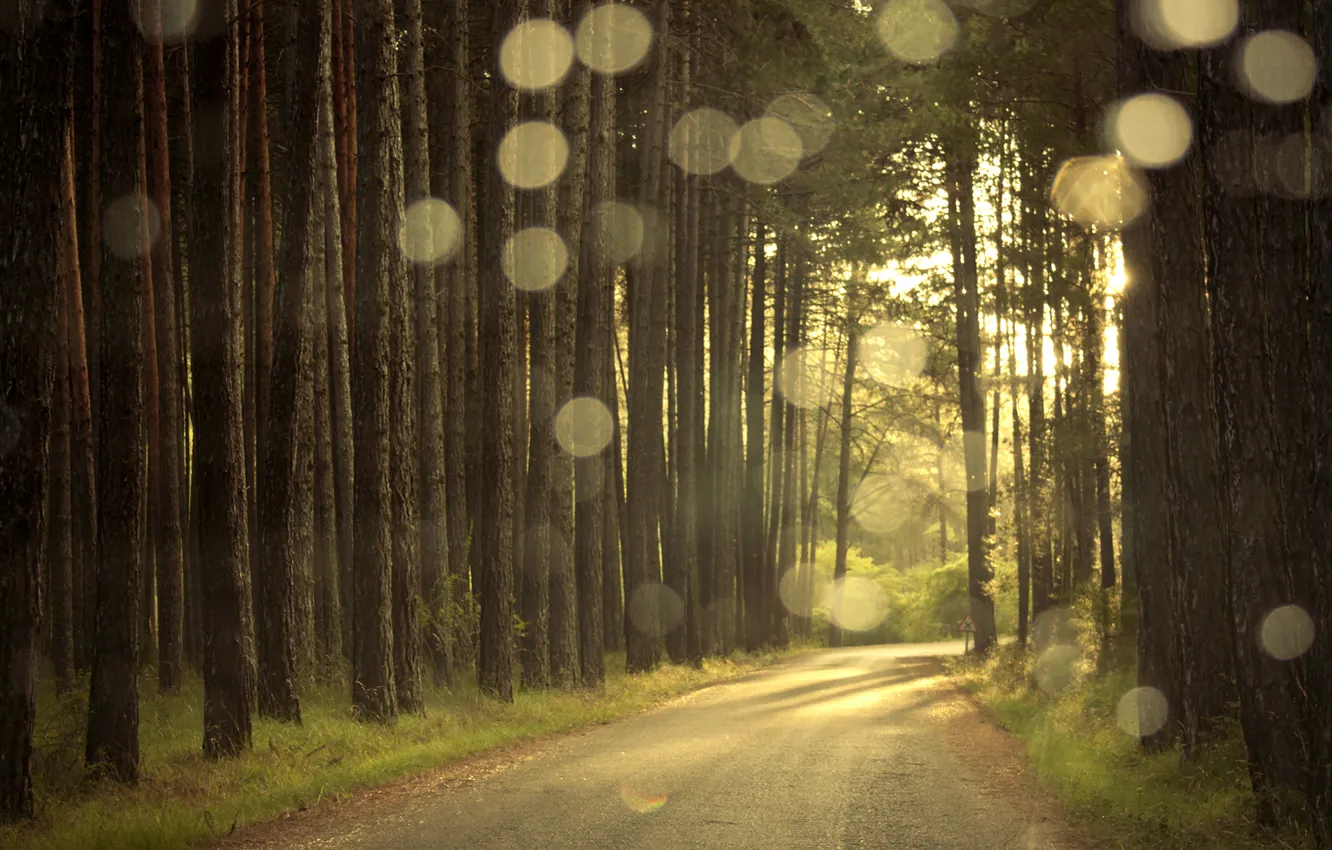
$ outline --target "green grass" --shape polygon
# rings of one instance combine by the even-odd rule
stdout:
[[[1115,847],[1146,850],[1244,850],[1275,847],[1306,848],[1313,844],[1295,829],[1279,834],[1261,832],[1254,824],[1255,809],[1249,785],[1243,744],[1238,729],[1227,730],[1215,746],[1195,759],[1184,761],[1178,749],[1149,754],[1141,752],[1134,737],[1119,729],[1114,715],[1119,699],[1136,686],[1135,671],[1119,671],[1097,678],[1086,675],[1061,694],[1047,694],[1029,686],[1031,663],[1016,646],[1006,647],[987,663],[964,662],[953,664],[953,674],[1002,725],[1025,742],[1027,755],[1043,785],[1063,803],[1067,810]]]
[[[159,697],[150,678],[143,680],[140,725],[142,781],[132,788],[88,779],[82,766],[82,728],[87,700],[43,694],[39,702],[35,775],[39,813],[34,823],[0,828],[0,847],[24,850],[107,850],[121,847],[148,850],[185,847],[245,826],[355,791],[446,766],[452,760],[539,736],[600,723],[647,709],[679,695],[766,666],[780,656],[771,654],[705,662],[703,670],[669,665],[644,676],[610,672],[603,692],[521,691],[511,705],[481,698],[471,680],[452,691],[428,691],[425,716],[403,716],[391,725],[362,724],[351,719],[348,692],[340,688],[317,687],[302,696],[303,726],[255,719],[253,752],[237,760],[211,761],[202,756],[202,683],[190,680],[178,697]],[[623,654],[607,659],[608,669],[623,671]]]

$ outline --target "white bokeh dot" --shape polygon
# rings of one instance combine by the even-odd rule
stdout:
[[[552,229],[541,227],[533,227],[521,230],[514,234],[506,244],[502,259],[504,274],[518,289],[531,292],[548,289],[556,284],[568,269],[568,251],[564,240]]]
[[[1281,30],[1269,30],[1251,35],[1242,42],[1238,51],[1238,72],[1241,86],[1249,96],[1257,100],[1274,104],[1292,103],[1307,98],[1311,92],[1316,78],[1318,64],[1312,47],[1300,36],[1292,32]]]
[[[551,19],[541,18],[524,21],[517,25],[505,38],[500,51],[500,71],[513,87],[526,91],[540,91],[559,84],[567,75],[572,66],[574,55],[573,38],[563,26]]]
[[[562,130],[551,123],[540,121],[529,121],[518,125],[509,130],[501,142],[498,153],[498,166],[505,180],[517,189],[536,189],[545,187],[556,181],[563,173],[568,161],[569,150],[567,140]]]

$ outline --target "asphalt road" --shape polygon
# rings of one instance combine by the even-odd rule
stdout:
[[[872,848],[1022,850],[1087,847],[1063,824],[1057,807],[1034,787],[1014,741],[980,718],[974,706],[939,675],[938,663],[920,656],[961,652],[961,643],[857,648],[812,652],[766,671],[703,690],[663,708],[558,740],[535,753],[470,781],[443,786],[312,828],[315,834],[287,833],[283,846],[380,850],[434,850],[438,848],[643,848]]]

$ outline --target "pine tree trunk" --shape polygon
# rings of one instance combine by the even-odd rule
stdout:
[[[626,506],[623,461],[623,431],[621,425],[618,381],[615,376],[614,361],[619,342],[615,340],[614,304],[615,298],[613,270],[608,263],[604,285],[606,334],[613,339],[606,347],[602,381],[612,420],[612,440],[604,459],[603,479],[606,485],[603,507],[603,533],[602,554],[603,646],[606,651],[624,650],[624,607],[622,577],[622,564]],[[609,106],[613,107],[613,87],[608,84],[598,84],[604,89],[596,98],[605,97]],[[608,160],[608,169],[613,167],[613,160]]]
[[[483,260],[487,284],[479,287],[479,386],[489,387],[480,410],[481,445],[480,468],[485,484],[480,493],[481,521],[476,535],[477,553],[475,576],[481,611],[478,671],[480,689],[484,694],[506,701],[513,700],[513,628],[511,603],[515,566],[514,518],[516,510],[514,486],[518,464],[514,401],[518,356],[518,319],[515,289],[501,274],[503,251],[515,228],[514,190],[505,183],[497,167],[491,167],[487,176]],[[518,97],[498,71],[498,61],[492,67],[488,142],[494,151],[518,117]],[[492,43],[498,46],[510,30],[527,15],[527,0],[500,0],[492,8]]]
[[[775,613],[774,641],[784,648],[789,642],[791,629],[785,600],[778,593],[781,584],[787,582],[788,576],[797,577],[795,571],[797,562],[796,541],[797,506],[795,438],[796,432],[796,406],[788,401],[785,405],[785,442],[783,456],[784,481],[781,486],[782,497],[779,523],[780,531],[778,563],[770,603]],[[806,282],[805,258],[803,253],[797,256],[795,263],[792,301],[787,319],[785,352],[793,352],[800,341],[800,329],[802,322],[804,289]]]
[[[774,355],[774,377],[770,412],[769,449],[767,456],[768,499],[764,575],[765,642],[775,642],[784,625],[784,614],[779,593],[780,572],[778,564],[778,546],[780,534],[782,497],[784,480],[785,410],[775,378],[776,364],[780,364],[784,349],[784,328],[786,320],[786,291],[788,284],[785,241],[778,237],[775,260],[772,336]]]
[[[836,544],[833,582],[843,582],[847,573],[847,556],[849,544],[850,504],[850,492],[849,488],[852,433],[852,398],[857,362],[857,349],[859,342],[858,318],[854,310],[854,291],[848,291],[846,298],[846,355],[841,397],[839,453],[836,506]],[[835,616],[830,616],[829,631],[829,646],[838,647],[842,645],[842,630]]]
[[[988,558],[988,518],[990,499],[986,491],[984,396],[979,384],[982,361],[979,336],[980,306],[975,256],[976,244],[972,175],[973,163],[962,159],[949,164],[952,171],[949,190],[952,219],[953,268],[957,309],[957,344],[965,459],[967,471],[967,529],[970,614],[975,625],[975,651],[980,654],[988,653],[996,640],[993,604],[986,587],[992,576]]]
[[[744,647],[751,652],[758,650],[767,639],[765,538],[763,524],[764,499],[763,412],[765,314],[764,293],[766,285],[766,233],[763,222],[758,221],[756,228],[753,278],[750,293],[749,345],[746,393],[746,441],[744,516]]]
[[[396,280],[402,269],[396,238],[402,214],[401,171],[395,180],[394,167],[401,168],[400,121],[396,95],[396,35],[392,0],[375,0],[362,6],[357,16],[358,90],[360,106],[358,152],[358,211],[355,342],[352,349],[355,462],[355,541],[353,609],[353,711],[361,718],[387,723],[397,715],[394,675],[394,608],[393,604],[394,508],[391,486],[391,376],[393,361],[391,322]]]
[[[399,711],[420,714],[424,708],[421,690],[422,672],[421,549],[422,535],[419,499],[424,446],[418,420],[421,401],[418,368],[419,291],[433,295],[433,275],[428,264],[409,265],[402,251],[389,249],[397,263],[392,267],[390,416],[392,429],[390,474],[394,522],[392,559],[395,681]],[[391,110],[399,116],[398,126],[390,139],[390,174],[397,223],[403,222],[404,203],[428,194],[429,167],[424,105],[413,101],[418,93],[424,101],[424,62],[419,0],[404,0],[397,9],[404,13],[399,23],[405,35],[401,45],[401,83],[396,78],[387,82]],[[437,359],[437,343],[431,338],[431,359]],[[397,235],[400,224],[391,231]]]
[[[194,135],[196,196],[192,209],[192,251],[196,273],[190,288],[194,395],[200,416],[195,419],[198,557],[204,634],[204,755],[212,758],[238,755],[251,746],[251,718],[257,690],[248,554],[242,410],[240,318],[236,294],[239,284],[239,218],[222,213],[240,206],[238,169],[241,144],[240,126],[239,51],[233,22],[236,9],[233,0],[205,7],[201,21],[202,40],[196,45],[194,91],[198,98]]]
[[[71,136],[69,102],[61,95],[69,89],[77,20],[72,2],[62,2],[51,7],[24,40],[12,32],[0,37],[0,62],[6,66],[7,81],[18,83],[0,110],[8,131],[0,139],[0,199],[11,212],[0,226],[0,235],[7,247],[0,264],[0,273],[5,281],[5,308],[0,319],[0,390],[8,405],[7,437],[12,440],[0,460],[0,571],[0,667],[8,672],[0,682],[0,823],[33,815],[33,737],[41,610],[42,518],[47,480],[47,450],[52,402],[62,225],[65,220],[62,170]]]
[[[144,301],[143,262],[139,256],[118,256],[110,238],[104,240],[100,283],[105,306],[101,342],[102,429],[99,444],[99,565],[97,573],[97,607],[86,754],[89,765],[127,783],[137,779],[139,770],[138,689],[140,590],[142,580],[145,468],[141,447],[145,428],[143,307]],[[107,59],[104,99],[108,121],[103,137],[102,184],[107,198],[143,197],[141,38],[127,6],[106,11],[102,33]],[[129,239],[142,238],[138,220],[118,223]]]
[[[179,692],[183,660],[183,546],[179,473],[182,436],[179,379],[175,259],[176,239],[172,212],[171,171],[165,65],[162,42],[147,38],[144,90],[147,109],[150,156],[149,188],[163,228],[153,247],[153,272],[159,415],[158,462],[154,538],[156,546],[159,665],[159,687],[164,694]],[[161,0],[141,0],[146,27],[151,31],[160,27]]]
[[[596,588],[589,590],[587,603],[580,600],[579,574],[575,564],[576,531],[575,520],[575,459],[552,444],[549,544],[550,552],[550,629],[552,674],[556,682],[570,685],[579,681],[585,666],[580,660],[583,649],[599,655],[601,642],[601,600],[599,571],[585,571],[585,580],[595,580]],[[571,151],[558,196],[558,231],[564,236],[569,256],[569,268],[555,290],[554,394],[552,411],[557,412],[574,397],[578,333],[579,291],[583,261],[582,241],[588,182],[591,71],[578,64],[566,83],[559,116]],[[550,12],[574,25],[591,9],[591,3],[577,2],[571,10],[563,0],[551,5]],[[589,666],[594,686],[602,681],[604,664],[593,659]],[[583,623],[583,605],[594,605],[595,616]],[[600,562],[598,552],[590,563]],[[601,506],[596,499],[586,503]]]
[[[73,200],[70,169],[73,144],[70,116],[65,115],[66,135],[60,147],[58,182],[60,213],[54,327],[53,376],[48,443],[45,532],[46,595],[49,601],[50,656],[58,692],[63,693],[68,690],[74,666],[74,641],[73,598],[74,560],[71,495],[72,481],[71,458],[71,375],[70,312],[71,290],[78,286],[77,234],[73,227]]]
[[[557,390],[557,406],[566,400],[564,377],[571,379],[566,397],[590,397],[605,402],[615,388],[605,381],[610,344],[607,320],[614,272],[609,260],[611,248],[604,228],[585,233],[581,227],[585,212],[611,199],[614,85],[611,79],[579,70],[570,82],[564,105],[564,127],[571,140],[572,173],[561,202],[565,231],[576,247],[571,252],[571,269],[557,305],[559,330],[557,355],[562,371]],[[572,460],[575,505],[568,520],[557,506],[554,525],[568,533],[571,520],[573,536],[564,564],[556,563],[554,570],[572,569],[576,594],[579,676],[584,687],[595,688],[604,684],[605,588],[603,569],[608,526],[613,526],[613,517],[606,512],[614,480],[611,445],[601,453]],[[573,7],[571,19],[580,20],[592,9],[592,0],[581,0]],[[555,500],[568,508],[568,497],[559,490],[568,480],[557,471]]]

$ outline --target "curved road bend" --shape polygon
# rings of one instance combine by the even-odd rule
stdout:
[[[937,662],[922,656],[961,653],[961,642],[943,644],[846,648],[806,654],[759,673],[703,690],[659,709],[559,739],[482,778],[389,801],[351,816],[290,820],[265,841],[257,829],[257,846],[383,850],[433,850],[447,848],[640,848],[646,850],[708,848],[901,848],[905,850],[1080,850],[1090,846],[1062,823],[1057,805],[1037,789],[1023,767],[1019,745],[980,717],[974,705],[940,677]]]

